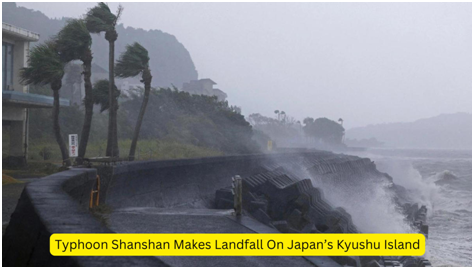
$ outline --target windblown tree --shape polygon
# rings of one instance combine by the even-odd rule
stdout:
[[[110,106],[109,111],[109,120],[106,155],[108,156],[115,157],[119,157],[119,151],[117,133],[117,112],[118,106],[114,91],[115,87],[114,76],[114,60],[115,42],[117,39],[118,35],[115,27],[123,9],[120,5],[116,14],[113,14],[107,4],[100,2],[98,5],[88,11],[85,20],[87,29],[92,33],[98,33],[105,32],[105,38],[109,43],[109,102]]]
[[[91,127],[93,112],[93,106],[94,104],[92,92],[91,74],[92,54],[91,49],[92,39],[84,21],[78,19],[68,20],[65,26],[61,29],[56,38],[57,47],[62,61],[67,62],[75,60],[81,60],[83,63],[83,68],[85,95],[84,101],[85,109],[85,114],[80,139],[77,162],[81,164],[86,152]]]
[[[30,52],[28,60],[28,67],[22,68],[20,72],[21,83],[27,85],[32,84],[36,85],[41,84],[50,84],[50,86],[53,91],[54,100],[52,113],[53,123],[53,131],[57,142],[60,149],[63,161],[63,165],[70,166],[71,164],[69,157],[68,151],[60,130],[59,119],[60,106],[59,99],[59,91],[62,85],[62,80],[64,73],[65,62],[62,61],[55,41],[50,40],[33,48]]]
[[[94,104],[99,105],[101,106],[100,113],[109,109],[109,81],[107,80],[100,80],[96,82],[95,81],[92,91],[93,100]],[[114,84],[114,94],[116,100],[120,96],[120,92]]]
[[[152,77],[149,67],[149,60],[148,51],[142,46],[136,42],[131,45],[127,45],[126,50],[120,57],[115,67],[115,73],[117,77],[125,78],[134,77],[141,74],[142,78],[140,82],[144,83],[144,92],[142,104],[140,110],[133,135],[132,141],[129,154],[129,160],[133,161],[135,157],[135,152],[141,126],[146,109],[150,94]]]
[[[275,110],[274,113],[278,115],[277,116],[278,120],[280,120],[280,111],[279,110]]]
[[[311,117],[304,120],[305,125],[303,129],[307,135],[321,141],[326,144],[331,145],[338,145],[342,144],[342,137],[343,139],[345,129],[341,125],[334,121],[330,120],[326,118],[319,118],[313,121]]]

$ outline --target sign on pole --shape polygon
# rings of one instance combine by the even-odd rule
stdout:
[[[77,157],[78,155],[78,135],[76,134],[70,134],[69,137],[69,156],[72,157]]]

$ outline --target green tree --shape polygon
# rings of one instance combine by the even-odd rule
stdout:
[[[57,142],[60,149],[64,165],[68,166],[72,165],[69,159],[68,151],[60,130],[59,119],[60,106],[59,103],[59,91],[62,85],[62,80],[64,73],[65,62],[61,60],[56,43],[53,39],[33,48],[30,52],[28,60],[28,67],[22,68],[20,72],[21,82],[26,85],[31,84],[49,84],[53,92],[54,101],[53,104],[52,116],[53,120],[53,131]]]
[[[123,10],[122,6],[119,6],[117,14],[113,14],[106,3],[100,2],[98,5],[88,11],[85,18],[87,29],[92,33],[96,33],[105,32],[105,38],[109,43],[109,102],[110,106],[109,113],[109,121],[107,143],[106,156],[118,157],[119,153],[117,131],[117,114],[118,104],[117,104],[114,92],[115,87],[114,78],[114,60],[115,42],[118,36],[116,29],[117,22]]]
[[[331,145],[335,145],[342,144],[342,138],[344,134],[344,129],[341,125],[334,121],[330,120],[326,118],[319,118],[313,121],[312,118],[306,118],[304,121],[305,125],[303,128],[306,134],[317,139],[322,141],[327,144]]]
[[[107,80],[100,80],[96,82],[95,81],[92,91],[93,100],[94,104],[100,105],[101,107],[100,112],[102,112],[109,109],[109,81]],[[114,84],[114,95],[116,101],[120,95],[120,92]]]
[[[120,57],[115,66],[115,73],[117,77],[125,78],[134,77],[141,74],[142,78],[141,80],[144,84],[144,92],[142,104],[140,110],[136,124],[129,153],[129,160],[133,161],[135,157],[135,152],[141,126],[146,109],[150,94],[152,77],[149,67],[149,60],[148,51],[142,46],[136,42],[131,45],[127,45],[126,50]]]
[[[93,110],[93,102],[91,76],[92,54],[91,49],[92,39],[84,21],[78,19],[68,20],[65,26],[61,29],[56,38],[57,45],[61,58],[65,62],[69,62],[75,60],[81,60],[83,63],[83,70],[84,80],[85,96],[84,100],[85,110],[84,120],[80,138],[77,162],[81,164],[86,152],[92,122]]]

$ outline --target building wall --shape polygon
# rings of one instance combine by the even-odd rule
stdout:
[[[20,41],[16,41],[7,34],[3,33],[2,38],[2,42],[12,44],[13,46],[13,90],[23,92],[27,92],[28,87],[21,84],[20,81],[20,69],[27,66],[27,62],[29,53],[29,42]],[[6,89],[1,89],[4,90]]]
[[[208,79],[202,79],[198,80],[193,80],[187,83],[184,83],[182,89],[180,90],[193,94],[202,95],[213,96],[217,96],[219,101],[223,101],[227,98],[227,94],[226,94],[222,91],[218,89],[213,88],[214,83],[215,84],[212,80]]]
[[[213,93],[213,83],[209,81],[200,81],[203,90],[206,95],[211,95],[212,97]]]
[[[29,53],[29,42],[15,42],[14,51],[13,49],[14,54],[13,61],[13,86],[15,91],[27,92],[28,88],[28,87],[21,84],[20,81],[20,69],[27,66],[27,62]]]
[[[24,119],[24,117],[25,109],[23,108],[8,106],[3,106],[2,113],[2,120],[15,121],[23,121]]]
[[[9,156],[18,157],[27,157],[27,149],[24,148],[28,143],[26,135],[27,135],[27,127],[25,123],[27,110],[28,109],[14,106],[3,105],[2,112],[2,121],[8,121],[9,126],[10,146],[8,154]],[[28,86],[22,85],[20,82],[20,68],[27,67],[28,55],[29,57],[30,41],[22,40],[6,32],[2,31],[2,43],[7,43],[13,45],[13,49],[12,73],[12,86],[7,90],[12,90],[25,93],[28,93]],[[6,89],[2,87],[2,91]],[[3,58],[2,65],[4,60]]]

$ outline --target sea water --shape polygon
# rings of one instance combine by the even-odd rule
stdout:
[[[379,171],[388,173],[393,179],[394,183],[405,187],[412,202],[416,202],[420,205],[427,205],[428,211],[429,237],[427,241],[427,251],[425,255],[431,262],[433,266],[472,266],[472,152],[456,150],[404,150],[372,149],[356,155],[371,158],[375,163]],[[373,210],[381,219],[388,219],[391,223],[386,225],[383,231],[375,231],[371,224],[353,217],[355,223],[362,232],[409,232],[410,230],[401,220],[399,213],[393,211],[393,206],[386,203],[379,204],[373,203]],[[380,196],[384,197],[384,193],[378,195],[375,189],[373,196]],[[348,211],[353,216],[355,212]],[[384,220],[377,220],[383,224]],[[371,210],[370,206],[365,210]]]

